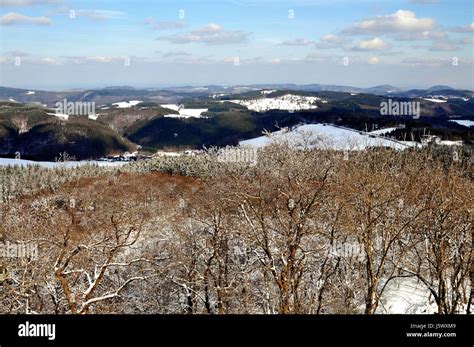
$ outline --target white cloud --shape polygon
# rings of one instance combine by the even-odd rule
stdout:
[[[195,30],[194,32],[199,33],[213,33],[220,32],[222,29],[220,25],[214,23],[210,23],[210,24]]]
[[[377,37],[372,39],[367,40],[363,40],[357,43],[352,49],[356,51],[377,51],[384,50],[390,48],[390,46],[380,38]]]
[[[437,42],[432,45],[429,49],[431,51],[454,51],[458,50],[458,47],[453,43],[449,41],[440,41],[442,42]]]
[[[186,56],[190,56],[191,54],[192,53],[181,51],[176,51],[174,52],[168,52],[163,54],[162,57],[164,58],[179,57]]]
[[[470,33],[474,32],[474,22],[471,23],[464,26],[451,28],[451,31],[455,32],[466,33]]]
[[[404,41],[429,40],[438,40],[443,39],[446,37],[446,33],[445,33],[441,31],[421,31],[423,32],[402,33],[398,35],[395,37],[397,40]]]
[[[289,40],[284,41],[279,45],[283,46],[307,46],[311,45],[315,43],[314,41],[300,38],[299,39]]]
[[[75,12],[76,16],[81,17],[86,17],[95,20],[116,19],[124,18],[122,17],[126,14],[125,13],[118,11],[105,10],[85,9],[78,9],[80,10],[75,10]]]
[[[120,61],[118,62],[123,62],[125,59],[125,57],[121,56],[88,56],[90,57],[85,57],[85,60],[91,62],[106,63],[115,62]]]
[[[13,12],[10,12],[0,17],[0,25],[14,25],[21,24],[44,25],[49,25],[52,23],[50,19],[50,18],[44,16],[38,17],[32,17]]]
[[[181,29],[186,27],[187,26],[185,22],[181,21],[160,21],[162,22],[157,22],[154,26],[155,29],[158,30],[164,30]]]
[[[346,43],[348,40],[347,38],[343,37],[333,34],[329,34],[325,35],[320,39],[322,42],[336,44]]]
[[[67,62],[78,64],[91,63],[121,63],[123,64],[126,60],[130,59],[131,61],[132,57],[120,56],[63,56],[62,58]],[[138,57],[133,57],[134,62],[137,58]]]
[[[381,60],[377,57],[376,56],[369,58],[368,63],[374,65],[378,64],[380,61]]]
[[[63,0],[0,0],[0,7],[27,7],[37,5],[57,4],[61,2]]]
[[[280,58],[267,58],[260,56],[252,57],[248,58],[244,58],[233,56],[227,56],[220,60],[221,63],[228,64],[235,64],[236,58],[238,58],[239,65],[263,65],[261,64],[270,65],[277,65],[290,62],[289,60],[285,60]]]
[[[439,66],[449,64],[451,63],[451,59],[443,58],[429,58],[411,57],[413,58],[408,58],[404,59],[401,63],[405,65],[416,66]]]
[[[242,31],[237,31],[225,30],[218,24],[211,23],[203,27],[181,34],[168,36],[158,37],[157,40],[162,40],[177,44],[196,43],[201,43],[210,45],[231,44],[241,43],[247,41],[250,35],[250,33]]]
[[[41,59],[41,62],[49,65],[58,65],[60,64],[57,60],[53,58],[46,57]]]
[[[453,59],[452,57],[440,58],[436,58],[413,57],[404,59],[401,63],[404,65],[415,66],[439,67],[443,66],[448,67],[452,67]],[[460,57],[456,57],[458,58],[459,65],[466,66],[474,66],[474,60],[470,59],[465,59]]]
[[[187,27],[187,26],[186,22],[182,21],[161,21],[155,22],[154,18],[153,17],[149,17],[145,19],[145,24],[151,28],[155,30],[166,30],[181,29]]]
[[[381,34],[386,33],[415,32],[426,31],[435,27],[435,21],[430,18],[417,18],[414,12],[407,10],[399,10],[391,15],[379,16],[361,21],[349,28],[344,30],[345,33],[354,34],[375,33],[379,33]]]
[[[325,63],[331,61],[333,61],[338,58],[334,56],[322,55],[318,53],[310,53],[303,59],[305,62],[314,63]]]
[[[352,42],[350,41],[352,40],[347,37],[334,34],[327,34],[323,36],[322,36],[319,41],[315,45],[316,48],[321,49],[329,49],[341,47],[346,44]]]
[[[5,52],[6,55],[10,57],[25,57],[30,56],[30,54],[26,52],[17,50],[13,50],[15,51],[11,51]]]
[[[208,57],[189,55],[191,56],[185,56],[177,58],[174,62],[180,64],[195,65],[208,64],[215,63],[215,61]]]
[[[21,58],[21,63],[26,62],[34,64],[56,65],[60,65],[62,63],[61,62],[54,58],[48,57],[43,57],[33,56],[27,53],[22,52],[18,52],[12,51],[14,52],[8,52],[4,55],[0,56],[0,62],[4,62],[3,63],[7,62],[12,64],[14,63],[16,58],[19,57]]]
[[[474,44],[474,36],[468,36],[470,37],[465,37],[460,40],[460,43],[463,44]]]
[[[223,63],[234,63],[234,62],[237,57],[231,56],[226,56],[228,57],[224,57],[222,60]],[[240,59],[239,60],[240,62]]]

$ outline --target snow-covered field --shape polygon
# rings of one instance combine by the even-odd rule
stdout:
[[[421,148],[422,146],[423,145],[419,142],[413,141],[398,141],[400,142],[408,146],[408,147]]]
[[[314,109],[318,108],[316,102],[327,103],[327,101],[317,97],[295,95],[291,94],[287,94],[282,96],[273,98],[262,98],[246,100],[241,100],[237,99],[228,101],[241,105],[246,106],[250,110],[258,112],[263,112],[274,109],[292,111]]]
[[[182,105],[172,104],[161,104],[160,107],[170,109],[174,111],[178,111],[183,107]]]
[[[175,111],[179,111],[179,114],[169,114],[163,116],[166,118],[204,118],[201,113],[205,113],[209,110],[207,108],[203,109],[187,109],[182,106],[183,105],[169,104],[164,104],[159,106]]]
[[[52,115],[59,118],[64,120],[68,120],[69,116],[68,114],[56,113],[47,113],[48,115]]]
[[[442,140],[444,141],[440,141],[439,145],[450,146],[461,146],[463,145],[463,141],[462,140],[456,141]]]
[[[379,146],[384,146],[396,149],[405,149],[412,146],[396,141],[378,137],[354,130],[329,125],[319,124],[308,124],[299,126],[291,131],[280,131],[272,133],[271,136],[263,136],[248,140],[240,141],[239,145],[245,147],[250,147],[259,148],[270,144],[275,141],[284,141],[295,147],[318,148],[329,148],[339,150],[362,150],[368,147]]]
[[[263,95],[271,94],[272,93],[278,91],[276,90],[262,90],[260,93]]]
[[[75,161],[65,162],[50,162],[32,161],[28,160],[20,159],[0,158],[0,166],[17,166],[38,165],[47,168],[70,167],[74,167],[83,165],[92,164],[100,166],[120,166],[126,164],[126,162],[117,162],[95,161],[79,161],[73,162]]]
[[[69,119],[69,115],[68,114],[56,113],[47,113],[48,115],[52,115],[59,118],[64,120],[68,120]],[[92,120],[97,120],[99,114],[89,114],[87,117]]]
[[[423,100],[424,100],[436,103],[445,103],[448,101],[444,100],[431,98],[423,98]]]
[[[114,105],[118,107],[119,108],[129,108],[138,104],[142,102],[143,101],[135,100],[130,100],[132,101],[127,101],[114,103],[111,105]]]
[[[386,128],[373,131],[369,132],[369,134],[374,135],[381,135],[392,132],[393,131],[397,129],[397,128],[392,127],[390,128]]]
[[[445,102],[449,99],[460,99],[464,101],[469,101],[470,99],[466,97],[450,95],[449,96],[443,95],[430,95],[430,98],[424,98],[424,100],[426,100],[434,102]]]
[[[213,94],[212,97],[213,99],[217,99],[216,98],[228,95],[229,94],[220,93],[218,94]]]
[[[451,120],[449,121],[454,122],[460,125],[468,127],[473,127],[474,125],[474,121],[468,120]]]
[[[430,292],[425,286],[414,278],[396,278],[390,281],[381,297],[379,306],[376,313],[401,314],[431,314],[435,313],[437,309],[432,297],[430,302]]]

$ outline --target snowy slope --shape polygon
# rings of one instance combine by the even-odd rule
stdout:
[[[208,109],[180,109],[178,114],[172,114],[164,115],[165,118],[204,118],[201,114],[208,111]]]
[[[161,104],[160,107],[170,109],[174,111],[179,111],[182,107],[181,105],[173,104]]]
[[[460,125],[468,127],[473,127],[474,125],[474,121],[468,120],[451,120],[449,121],[454,122]]]
[[[111,104],[114,105],[118,107],[119,108],[129,108],[138,104],[142,102],[143,101],[135,100],[130,100],[132,101],[119,102]]]
[[[166,118],[203,118],[202,113],[208,112],[208,108],[202,109],[187,109],[182,106],[183,105],[169,104],[164,104],[159,106],[175,111],[179,111],[179,114],[169,114],[163,116]]]
[[[397,128],[392,127],[390,128],[386,128],[373,131],[369,132],[369,134],[374,135],[381,135],[392,132],[393,131],[397,129]]]
[[[445,103],[448,101],[444,100],[431,98],[423,98],[423,100],[424,100],[436,103]]]
[[[372,137],[365,133],[349,129],[336,127],[336,126],[320,124],[301,125],[289,132],[283,131],[274,132],[270,137],[263,136],[248,140],[240,141],[239,145],[246,147],[263,147],[275,141],[285,141],[297,147],[324,148],[329,148],[339,150],[362,150],[368,147],[377,146],[384,146],[396,149],[404,149],[411,146],[397,141],[382,138],[372,135]]]
[[[48,115],[52,115],[59,118],[64,120],[68,120],[69,119],[69,115],[68,114],[54,113],[47,113]]]
[[[246,106],[250,110],[258,112],[264,112],[270,110],[276,110],[274,109],[292,111],[314,109],[318,108],[316,101],[323,103],[328,102],[317,97],[304,96],[288,94],[282,96],[273,98],[262,98],[246,100],[228,100],[231,102],[241,105]]]
[[[125,162],[117,162],[95,161],[79,161],[73,162],[75,161],[67,162],[48,162],[32,161],[28,160],[20,159],[0,158],[0,166],[9,166],[7,165],[16,166],[38,165],[46,168],[69,167],[73,167],[83,165],[92,164],[100,166],[118,166],[126,164]]]
[[[425,286],[414,278],[411,278],[396,278],[391,280],[387,285],[381,297],[379,306],[376,313],[401,314],[431,314],[435,313],[437,309],[432,297],[430,303],[430,292]]]

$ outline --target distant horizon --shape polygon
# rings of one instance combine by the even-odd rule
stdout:
[[[459,88],[455,86],[446,84],[436,84],[424,86],[401,86],[391,83],[385,83],[374,85],[362,86],[350,85],[335,83],[320,83],[316,82],[312,83],[303,83],[283,82],[277,83],[260,83],[238,84],[222,84],[218,83],[206,84],[176,84],[170,85],[166,84],[153,86],[147,85],[117,84],[108,84],[92,86],[52,87],[47,88],[45,87],[23,86],[0,85],[0,87],[7,88],[49,92],[61,92],[79,90],[101,90],[107,88],[131,88],[135,90],[162,89],[179,88],[183,88],[187,87],[194,88],[213,86],[224,87],[247,87],[259,85],[293,85],[302,87],[311,85],[332,86],[352,88],[362,89],[366,89],[384,86],[389,86],[406,91],[409,90],[426,90],[438,86],[445,86],[457,90],[461,90],[474,91],[474,86],[470,88]]]

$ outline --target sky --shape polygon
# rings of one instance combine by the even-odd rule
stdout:
[[[388,84],[403,88],[423,88],[439,84],[474,90],[474,2],[470,0],[288,0],[173,0],[0,0],[0,86],[42,89],[98,88],[108,86],[158,87],[190,85],[226,85],[268,83],[329,84],[365,87]]]

